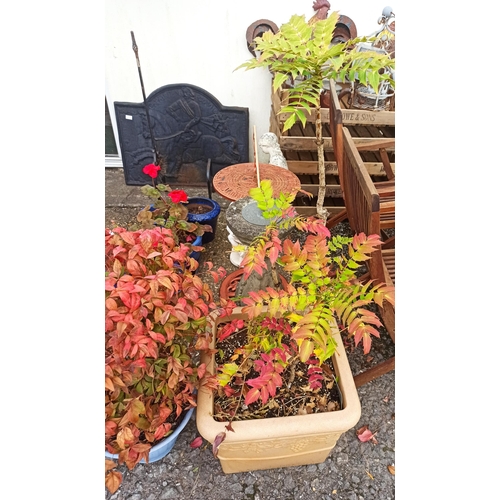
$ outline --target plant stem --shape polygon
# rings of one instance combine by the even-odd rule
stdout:
[[[325,223],[327,219],[328,213],[323,207],[326,191],[326,178],[324,160],[324,142],[322,136],[321,109],[320,104],[316,108],[316,121],[315,125],[316,131],[316,139],[318,159],[319,184],[318,193],[318,197],[316,207],[318,216],[322,218]]]

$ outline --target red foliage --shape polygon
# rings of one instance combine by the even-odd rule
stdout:
[[[208,349],[210,340],[207,325],[207,315],[216,307],[210,287],[194,274],[199,264],[190,255],[190,245],[176,244],[171,229],[156,227],[134,231],[118,228],[105,232],[105,379],[106,451],[119,455],[118,463],[125,463],[130,470],[144,458],[147,462],[150,448],[157,442],[170,434],[184,411],[196,406],[195,394],[202,382],[213,385],[214,377],[207,376],[205,364],[199,365],[196,350],[203,346]],[[115,489],[119,474],[114,474],[107,479],[111,487]]]

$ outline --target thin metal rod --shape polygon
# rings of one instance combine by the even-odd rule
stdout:
[[[133,30],[131,31],[132,43],[132,47],[135,54],[137,66],[140,79],[141,88],[143,96],[143,101],[145,109],[149,130],[153,146],[154,160],[154,164],[158,166],[158,153],[154,136],[151,124],[148,106],[147,105],[146,97],[140,63],[138,52],[138,47],[136,43]]]

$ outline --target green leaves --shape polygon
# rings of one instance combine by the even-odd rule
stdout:
[[[268,67],[274,76],[273,87],[275,92],[289,80],[292,85],[288,88],[289,100],[279,112],[290,113],[284,124],[284,131],[288,130],[298,121],[305,125],[305,111],[297,112],[301,108],[307,112],[318,106],[324,80],[332,79],[343,83],[347,77],[352,82],[358,81],[364,85],[371,85],[377,93],[381,80],[388,80],[394,88],[395,84],[387,71],[395,68],[395,61],[387,55],[374,51],[357,51],[357,45],[368,40],[365,36],[332,45],[333,34],[339,18],[339,12],[332,12],[327,18],[309,25],[304,16],[292,15],[289,21],[283,24],[277,33],[267,32],[255,39],[255,49],[261,55],[246,62],[237,68],[253,69],[259,67]],[[386,74],[380,75],[380,70],[386,70]]]
[[[273,189],[271,181],[267,179],[263,179],[260,184],[260,187],[251,188],[249,191],[249,196],[253,198],[257,203],[258,208],[262,210],[262,217],[269,219],[277,219],[286,216],[286,213],[290,208],[295,197],[295,193],[280,193],[278,197],[274,197],[273,193]]]

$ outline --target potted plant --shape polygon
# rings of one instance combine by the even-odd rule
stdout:
[[[211,339],[212,353],[204,352],[201,358],[207,367],[205,378],[211,382],[199,390],[196,418],[199,433],[212,444],[214,455],[219,459],[224,472],[228,473],[323,462],[342,433],[353,427],[360,418],[360,404],[338,326],[368,353],[371,346],[371,335],[380,336],[375,327],[382,325],[372,307],[386,300],[394,304],[394,288],[381,283],[359,283],[355,273],[380,243],[380,236],[360,234],[350,238],[338,236],[332,238],[321,218],[293,216],[272,218],[262,235],[251,244],[242,263],[246,280],[253,271],[261,274],[269,271],[266,261],[288,273],[291,279],[284,289],[269,288],[252,292],[242,299],[243,307],[234,308],[232,315],[222,317],[216,312],[211,313],[206,333]],[[280,228],[293,225],[304,232],[305,239],[294,241],[278,238]],[[289,214],[288,199],[284,211]],[[216,377],[217,389],[212,389]]]
[[[205,245],[214,239],[217,226],[217,222],[221,209],[220,205],[214,200],[210,198],[200,197],[189,197],[187,201],[187,207],[188,213],[187,218],[188,222],[194,222],[205,225],[209,225],[211,227],[211,231],[206,231],[202,236],[202,244]]]
[[[333,12],[326,19],[318,20],[310,24],[305,20],[305,16],[293,15],[289,21],[281,26],[277,33],[266,32],[254,40],[257,57],[243,63],[236,69],[243,68],[250,69],[267,66],[273,75],[273,91],[278,91],[287,81],[291,84],[288,89],[288,98],[281,108],[279,113],[291,113],[284,125],[284,131],[289,130],[299,119],[304,127],[306,123],[306,113],[311,114],[314,109],[316,118],[315,123],[318,160],[319,184],[317,204],[317,213],[325,222],[328,214],[323,206],[326,190],[326,179],[321,119],[321,95],[324,89],[324,82],[332,79],[339,82],[359,82],[363,85],[368,85],[377,93],[381,82],[389,81],[394,88],[391,71],[395,65],[395,60],[388,55],[372,50],[361,51],[356,49],[357,44],[373,40],[365,37],[357,37],[344,42],[332,43],[334,31],[339,19],[339,12]]]
[[[165,227],[174,228],[176,238],[181,237],[182,241],[198,245],[205,244],[213,240],[220,211],[220,205],[214,200],[207,198],[199,197],[189,198],[184,190],[173,190],[167,185],[155,183],[160,166],[150,164],[143,167],[143,172],[151,177],[153,186],[145,185],[140,190],[154,202],[149,207],[145,207],[138,215],[138,220],[143,228],[148,228],[158,225]],[[199,258],[199,252],[196,252],[195,258]]]
[[[141,462],[149,462],[161,459],[172,447],[178,434],[188,421],[196,402],[196,395],[205,372],[205,364],[199,360],[199,353],[208,348],[205,333],[208,315],[215,307],[212,289],[194,274],[199,264],[190,255],[193,246],[177,241],[174,227],[157,226],[132,230],[118,227],[105,230],[105,445],[106,455],[131,469]],[[106,459],[106,486],[113,493],[121,484],[121,473],[114,469],[116,462]],[[211,271],[215,281],[224,273]]]

